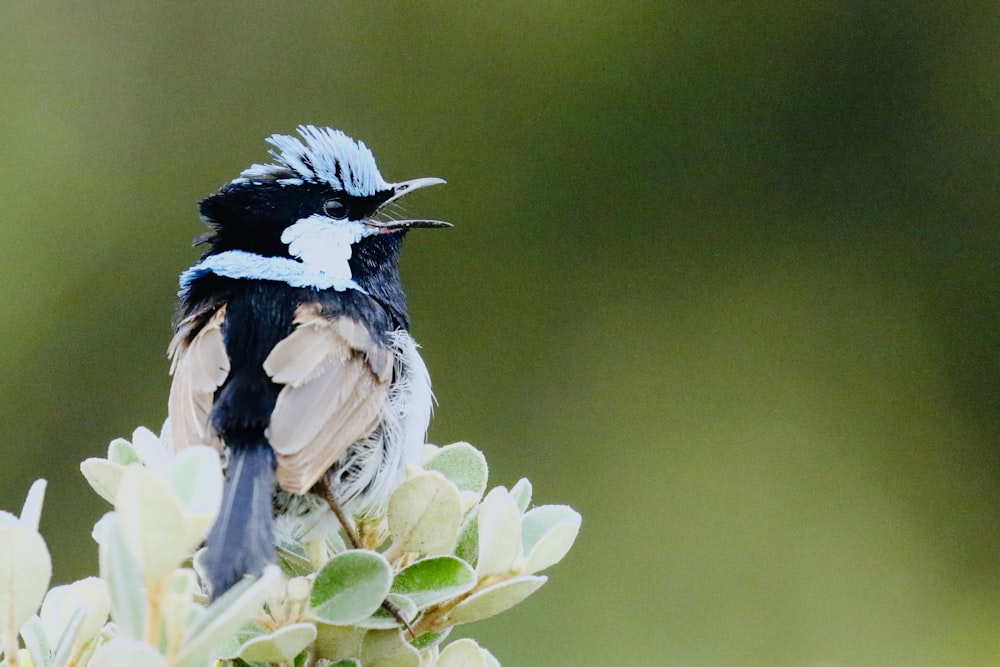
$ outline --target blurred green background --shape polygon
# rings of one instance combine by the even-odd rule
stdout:
[[[453,231],[412,235],[402,266],[414,321],[439,399],[431,441],[469,440],[487,452],[495,485],[530,477],[539,503],[570,503],[585,516],[579,542],[543,590],[520,607],[470,630],[507,665],[996,665],[1000,660],[1000,406],[1000,293],[997,268],[1000,257],[1000,5],[983,2],[427,2],[4,3],[0,11],[0,174],[0,333],[1,507],[16,510],[34,477],[51,480],[42,529],[54,554],[57,583],[97,572],[90,526],[108,508],[84,483],[77,465],[141,423],[157,428],[165,415],[168,343],[178,273],[196,259],[197,201],[267,154],[263,137],[308,122],[341,128],[373,147],[388,180],[440,175],[450,182],[407,201],[409,212],[455,221]]]

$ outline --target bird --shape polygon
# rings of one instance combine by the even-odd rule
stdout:
[[[256,576],[276,558],[274,504],[277,493],[298,498],[324,489],[328,500],[350,517],[373,517],[384,511],[393,490],[403,481],[407,464],[418,462],[430,420],[433,400],[428,370],[409,331],[410,321],[399,270],[400,247],[410,229],[452,227],[440,220],[393,218],[399,198],[445,180],[422,178],[391,183],[382,178],[371,149],[337,129],[300,124],[295,135],[275,134],[269,137],[271,162],[254,164],[199,203],[200,214],[210,230],[195,242],[209,246],[197,262],[181,274],[177,323],[168,351],[172,379],[168,401],[170,449],[175,452],[199,443],[216,448],[226,463],[221,509],[207,537],[202,566],[210,595],[215,599],[247,575]]]

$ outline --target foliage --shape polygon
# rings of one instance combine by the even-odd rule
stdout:
[[[223,476],[217,452],[206,447],[192,447],[171,458],[159,437],[140,427],[131,440],[112,441],[105,459],[86,459],[80,469],[96,492],[115,506],[94,527],[93,536],[99,546],[100,575],[48,590],[52,565],[38,526],[46,482],[34,483],[19,517],[0,511],[0,629],[6,667],[36,667],[145,665],[179,667],[269,665],[304,667],[499,667],[497,659],[469,638],[443,644],[453,626],[487,618],[516,605],[547,581],[539,572],[559,561],[569,551],[580,527],[580,515],[567,506],[530,507],[532,488],[525,478],[512,487],[487,489],[488,466],[482,454],[468,443],[425,447],[422,466],[413,466],[390,500],[385,515],[355,526],[364,549],[347,548],[339,524],[325,503],[306,504],[306,510],[278,516],[276,534],[278,560],[257,579],[246,578],[212,603],[202,592],[199,573],[201,546],[221,503]]]

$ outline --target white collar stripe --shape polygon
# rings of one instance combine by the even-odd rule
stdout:
[[[367,294],[352,278],[336,275],[296,260],[282,257],[268,257],[240,250],[230,250],[207,257],[181,274],[180,281],[181,295],[185,294],[195,280],[209,273],[228,278],[267,280],[283,282],[293,287],[300,287],[344,291],[351,289]]]

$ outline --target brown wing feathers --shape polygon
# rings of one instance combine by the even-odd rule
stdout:
[[[284,385],[271,416],[268,439],[278,458],[277,480],[284,490],[299,494],[307,492],[344,453],[350,445],[370,435],[378,425],[387,399],[393,364],[391,349],[376,342],[362,325],[345,316],[327,319],[315,305],[302,305],[296,313],[296,330],[277,344],[264,362],[264,369],[274,381]]]
[[[214,394],[226,379],[230,369],[230,362],[226,351],[221,329],[225,316],[225,305],[213,313],[199,312],[191,315],[182,322],[168,349],[173,379],[168,402],[168,408],[171,419],[171,447],[175,452],[193,444],[205,444],[222,450],[222,444],[209,423]]]

